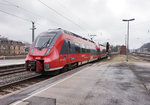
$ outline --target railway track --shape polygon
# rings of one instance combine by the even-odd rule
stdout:
[[[1,79],[0,82],[0,88],[10,85],[20,82],[30,79],[41,75],[39,74],[33,74],[35,73],[30,74],[26,72],[25,72],[21,74],[19,72],[19,75],[14,74],[16,75],[14,75],[3,77],[0,78]]]
[[[12,74],[21,72],[25,72],[25,65],[23,64],[19,64],[21,65],[12,65],[4,66],[0,66],[0,76],[3,76]]]
[[[150,54],[148,53],[131,53],[131,55],[138,58],[139,59],[146,61],[150,61]]]
[[[3,76],[12,74],[21,72],[25,72],[26,71],[25,68],[21,67],[19,68],[6,70],[0,70],[0,76]]]
[[[40,75],[41,74],[34,73],[34,72],[32,73],[25,70],[25,65],[23,64],[19,65],[14,65],[2,67],[0,67],[0,88],[4,87],[8,85],[15,84],[15,83],[30,79],[36,77]]]

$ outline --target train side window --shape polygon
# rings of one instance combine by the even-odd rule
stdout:
[[[82,46],[82,53],[85,53],[85,47],[83,43]]]
[[[68,43],[65,39],[64,41],[60,52],[60,54],[68,54]]]
[[[91,45],[90,47],[90,51],[93,56],[93,50]]]
[[[75,46],[74,42],[71,42],[71,46],[72,54],[75,54]]]
[[[71,45],[69,40],[68,43],[69,48],[71,48]]]
[[[68,53],[71,54],[73,53],[72,46],[70,41],[68,41],[68,46],[69,50],[68,48]]]
[[[79,45],[80,53],[82,53],[82,44],[80,42]]]
[[[80,48],[78,43],[75,43],[75,53],[80,53]]]
[[[97,49],[97,55],[101,54],[100,53],[100,49]]]
[[[86,47],[87,53],[89,53],[88,46],[87,44]]]

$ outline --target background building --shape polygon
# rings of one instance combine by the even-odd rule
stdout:
[[[126,55],[126,46],[122,45],[120,49],[120,54]]]
[[[0,40],[0,56],[15,55],[21,55],[25,54],[25,44],[21,43],[23,42],[17,41],[9,40],[6,38],[1,37]]]
[[[119,45],[115,45],[117,46],[111,46],[111,53],[114,54],[112,53],[117,54],[121,54],[125,55],[126,53],[126,46],[124,45],[119,46],[121,45]]]

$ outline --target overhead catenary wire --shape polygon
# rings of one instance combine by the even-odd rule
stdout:
[[[69,21],[77,26],[81,29],[85,31],[88,31],[82,27],[78,24],[73,21],[67,17],[58,12],[54,9],[47,5],[43,2],[39,0],[40,4],[41,3],[56,13]],[[34,16],[37,15],[38,17],[42,17],[38,15],[37,14],[33,15],[34,13],[24,8],[9,1],[5,0],[2,1],[6,2],[10,4],[9,6],[14,6],[14,7],[22,9],[27,12]],[[5,5],[4,3],[3,5]],[[6,5],[8,5],[7,3]]]
[[[29,13],[30,13],[30,15],[38,17],[42,19],[43,19],[43,17],[36,13],[31,12],[31,11],[24,8],[9,1],[5,0],[2,1],[9,3],[5,5],[9,6],[13,6],[19,9],[21,9]],[[34,20],[34,22],[37,22],[35,23],[41,26],[45,27],[47,27],[43,25]],[[55,23],[56,25],[57,23],[55,21],[49,20]],[[4,5],[6,4],[1,3]],[[33,20],[32,19],[32,21],[33,21]]]
[[[34,13],[18,5],[15,4],[9,1],[6,0],[2,0],[9,4],[7,4],[2,3],[3,5],[13,6],[19,9],[19,8],[31,14],[34,15],[34,16],[37,15],[38,17],[42,17],[36,14],[34,15]],[[53,12],[57,13],[59,15],[62,17],[66,19],[75,25],[78,26],[78,28],[80,28],[80,30],[82,30],[83,31],[84,30],[84,31],[88,31],[82,27],[78,24],[73,21],[66,16],[65,16],[58,12],[56,10],[48,6],[50,10],[50,8],[53,10]],[[23,20],[26,20],[26,21],[32,22],[33,20],[30,20],[13,14],[11,13],[8,13],[9,12],[3,11],[2,9],[1,12],[5,13],[12,16],[14,16]],[[40,25],[41,26],[44,26],[39,23],[36,22],[36,24]],[[45,28],[46,26],[44,25]],[[44,5],[45,3],[43,4]],[[40,2],[41,2],[41,1]],[[42,2],[43,3],[43,2]],[[35,21],[35,20],[34,20]]]
[[[20,19],[28,22],[32,22],[32,20],[27,19],[13,14],[6,12],[0,9],[0,12],[5,13],[5,14],[13,16]]]
[[[23,10],[29,13],[31,13],[29,14],[33,16],[37,15],[38,17],[40,16],[22,7],[11,2],[6,0],[2,0],[7,3],[9,4],[3,4],[6,5],[11,6],[22,9]]]
[[[75,25],[79,28],[83,30],[86,30],[83,28],[79,25],[67,17],[57,11],[53,8],[49,6],[40,0],[37,0],[46,7],[54,12],[58,15],[62,17]]]
[[[60,5],[62,8],[67,10],[68,12],[66,13],[70,12],[68,13],[73,15],[68,15],[70,16],[74,15],[72,11],[70,11],[70,9],[65,6],[64,3],[63,4],[60,0],[56,0]],[[82,21],[82,22],[88,26],[90,24],[85,23],[79,16],[80,15],[77,15],[69,18],[75,18]],[[84,30],[89,31],[87,29]]]
[[[1,0],[7,3],[12,6],[18,7],[20,6],[18,6],[13,3],[6,0]]]
[[[2,0],[6,2],[9,3],[9,4],[6,4],[6,5],[8,5],[8,6],[14,6],[14,7],[19,8],[31,14],[31,15],[35,16],[35,15],[39,17],[41,17],[40,15],[34,13],[20,6],[6,0]],[[37,22],[35,23],[41,26],[40,26],[47,27],[42,25],[43,25]],[[30,22],[33,22],[33,20],[30,20]],[[5,4],[2,3],[4,6]],[[10,5],[9,5],[10,4]],[[10,13],[9,13],[10,14]],[[18,17],[18,16],[17,17]],[[35,21],[34,22],[35,22]]]
[[[11,6],[10,4],[0,3],[0,5],[4,5]]]
[[[81,22],[83,22],[84,25],[89,26],[89,24],[86,23],[78,15],[73,14],[73,12],[71,10],[64,5],[65,4],[58,0],[54,0],[57,1],[57,4],[59,4],[59,6],[58,7],[61,7],[61,9],[60,9],[62,12],[61,12],[62,14],[68,14],[66,16],[72,20],[76,19],[75,20],[80,20]],[[79,33],[85,36],[91,37],[89,36],[89,33],[90,33],[89,30],[86,29],[85,27],[82,27],[82,31],[85,31],[81,33]],[[74,21],[77,22],[78,25],[78,22],[77,21]],[[68,11],[66,12],[66,11]],[[62,10],[63,10],[63,11]],[[65,12],[64,11],[65,11]],[[62,12],[63,12],[63,13]],[[81,26],[81,25],[80,25]]]

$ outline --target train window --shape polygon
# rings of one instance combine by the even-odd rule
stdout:
[[[88,53],[90,53],[90,46],[88,44]]]
[[[67,53],[72,54],[73,53],[72,49],[73,47],[71,42],[69,40],[68,42],[68,49],[69,47],[68,51],[70,52]]]
[[[69,40],[68,43],[69,48],[71,48],[71,45]]]
[[[47,47],[45,48],[49,47],[50,43],[53,38],[54,37],[46,36],[40,36],[35,40],[34,47],[37,48],[44,48]]]
[[[103,51],[104,55],[106,52],[105,48]]]
[[[79,43],[80,53],[82,53],[82,45],[83,44]]]
[[[93,51],[92,46],[88,46],[90,47],[90,53],[93,54]]]
[[[75,54],[75,46],[74,42],[70,42],[71,44],[71,54]]]
[[[97,49],[97,55],[101,54],[100,53],[100,49]]]
[[[85,53],[85,47],[83,43],[81,47],[82,47],[82,53]]]
[[[80,47],[78,46],[81,46],[77,43],[75,43],[75,53],[80,53]]]
[[[90,46],[86,45],[86,53],[89,53],[89,47]]]
[[[64,40],[60,53],[61,54],[68,54],[68,45],[66,40]]]
[[[85,53],[87,53],[86,46],[84,43],[84,47]]]

